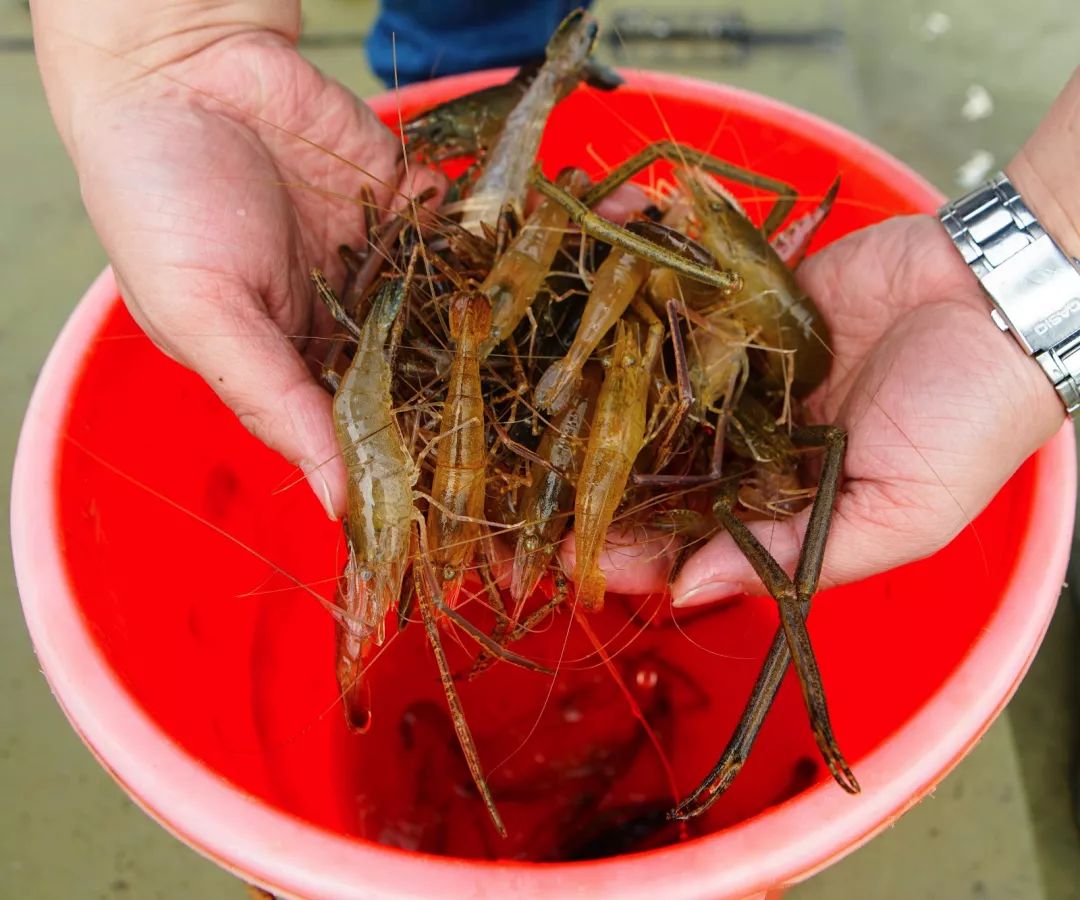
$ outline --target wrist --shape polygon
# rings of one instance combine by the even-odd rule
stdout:
[[[31,0],[36,55],[54,121],[71,156],[76,157],[73,120],[82,112],[128,86],[231,36],[248,32],[268,32],[294,44],[299,35],[300,3],[277,0],[189,0],[185,2],[106,0],[90,4],[77,0]]]
[[[1006,172],[1024,201],[1047,231],[1069,256],[1080,259],[1080,68],[1078,68],[1034,133],[1006,168]]]
[[[1003,372],[1010,372],[1006,392],[1027,400],[1013,412],[1025,420],[1033,418],[1043,439],[1059,426],[1065,410],[1076,411],[1080,403],[1077,375],[1077,320],[1072,313],[1080,275],[1074,263],[1062,255],[1062,250],[1007,176],[1000,174],[986,184],[940,208],[939,215],[944,232],[957,251],[952,257],[967,270],[967,284],[981,295],[985,311],[980,318],[985,346],[1000,348],[994,357]],[[1010,331],[1007,351],[998,336],[990,339],[990,331]]]
[[[987,379],[995,403],[1000,403],[1000,411],[1033,440],[1029,450],[1034,450],[1056,432],[1066,415],[1060,396],[1040,366],[1011,334],[1003,333],[991,316],[994,304],[975,273],[966,263],[939,222],[935,220],[927,235],[926,260],[936,273],[933,290],[926,298],[928,302],[945,301],[969,306],[976,314],[968,319],[969,332],[984,351],[978,362],[990,374]]]

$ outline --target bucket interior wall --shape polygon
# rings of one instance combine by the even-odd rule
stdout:
[[[746,598],[674,617],[662,600],[613,597],[594,623],[630,696],[645,711],[670,762],[670,775],[638,727],[624,695],[569,614],[559,616],[521,651],[540,659],[563,661],[558,680],[501,664],[460,689],[511,834],[505,844],[494,837],[469,787],[422,630],[415,624],[393,639],[372,670],[374,723],[368,735],[352,735],[344,727],[333,669],[333,622],[326,608],[344,557],[340,527],[325,518],[296,471],[249,435],[200,380],[157,352],[118,303],[91,347],[68,414],[57,501],[72,587],[89,629],[132,694],[178,745],[218,774],[266,802],[334,832],[452,855],[546,859],[604,855],[678,837],[660,823],[673,795],[684,796],[715,762],[745,702],[777,623],[774,604],[766,598]],[[854,766],[918,710],[963,659],[997,606],[1028,521],[1033,470],[1029,462],[951,546],[927,561],[818,597],[809,623],[840,744]],[[574,162],[597,176],[652,140],[673,137],[792,183],[803,194],[795,213],[808,210],[838,173],[844,178],[839,199],[815,246],[891,214],[926,211],[931,192],[913,197],[885,177],[878,162],[811,130],[686,96],[627,87],[609,95],[582,89],[556,110],[540,154],[549,175]],[[818,760],[796,684],[790,675],[750,761],[735,787],[690,831],[691,836],[748,819],[828,776]],[[752,215],[760,215],[762,192],[733,185]],[[668,177],[660,165],[640,180],[647,184]],[[398,110],[387,100],[379,112],[394,121]],[[467,659],[446,636],[459,668]],[[553,791],[553,771],[570,789]]]

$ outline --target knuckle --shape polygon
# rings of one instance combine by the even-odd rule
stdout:
[[[264,416],[257,412],[251,411],[241,410],[236,412],[236,417],[246,430],[263,443],[267,443],[268,429]]]

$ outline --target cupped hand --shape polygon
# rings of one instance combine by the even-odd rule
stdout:
[[[126,303],[139,324],[161,349],[202,376],[254,434],[303,469],[328,514],[340,514],[345,507],[344,473],[331,420],[331,396],[318,384],[302,354],[314,338],[330,332],[327,314],[314,304],[308,277],[313,265],[325,269],[334,284],[341,273],[335,247],[364,243],[364,214],[357,200],[364,186],[371,190],[379,210],[390,210],[430,185],[435,176],[424,170],[406,185],[400,142],[363,104],[304,60],[289,42],[272,32],[249,32],[225,39],[162,68],[142,73],[117,87],[73,122],[72,143],[86,206],[114,268]],[[321,344],[309,347],[321,358]]]
[[[813,421],[838,424],[848,430],[848,449],[822,572],[821,587],[855,581],[926,556],[945,545],[978,514],[1017,467],[1061,426],[1064,414],[1059,398],[1037,365],[991,322],[987,298],[937,222],[926,215],[892,219],[845,237],[805,261],[797,275],[824,313],[832,330],[834,358],[829,379],[809,399],[807,412]],[[739,593],[764,593],[760,582],[727,533],[720,533],[689,557],[671,586],[675,606],[698,605]],[[637,593],[663,588],[671,563],[655,543],[629,541],[605,554],[609,590]],[[753,522],[750,528],[789,573],[794,569],[808,519],[808,510],[789,519]],[[569,541],[563,563],[572,566],[573,546]]]

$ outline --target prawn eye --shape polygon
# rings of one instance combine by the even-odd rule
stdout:
[[[455,570],[452,566],[444,566],[442,574],[444,582],[447,581],[453,581],[457,574]]]
[[[527,552],[531,553],[537,550],[539,546],[539,542],[536,536],[530,534],[523,539],[522,543],[524,548]]]
[[[375,573],[372,570],[367,568],[360,569],[359,576],[360,580],[366,583],[372,581]]]

